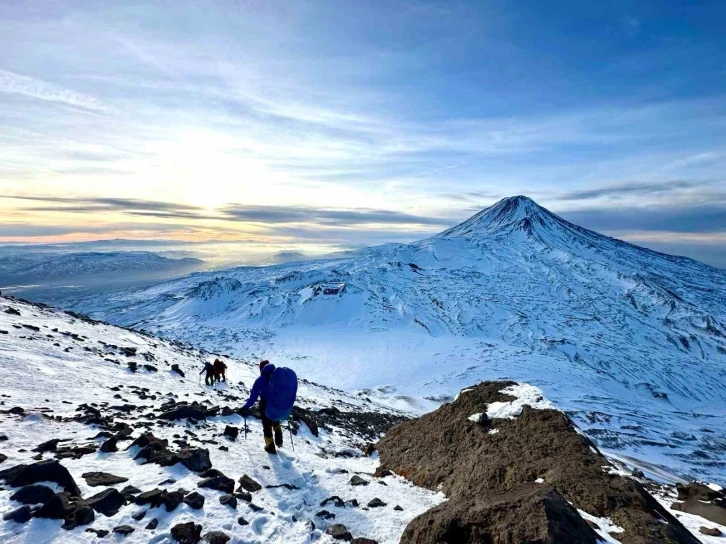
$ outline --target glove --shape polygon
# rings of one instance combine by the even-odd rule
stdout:
[[[241,408],[239,412],[239,415],[242,417],[248,417],[250,412],[249,409],[245,408]]]

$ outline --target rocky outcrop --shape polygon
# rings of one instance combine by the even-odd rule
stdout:
[[[722,525],[726,525],[726,494],[722,491],[718,491],[697,482],[693,482],[686,485],[677,485],[678,500],[684,502],[677,502],[672,505],[671,509],[695,515],[700,516],[712,522]]]
[[[401,542],[421,544],[442,542],[508,544],[514,542],[566,542],[596,544],[598,536],[576,510],[581,510],[599,518],[606,517],[625,531],[616,535],[624,544],[669,542],[695,544],[697,540],[636,481],[603,471],[608,463],[585,437],[579,434],[565,414],[553,409],[542,410],[524,406],[521,414],[511,419],[471,418],[486,413],[488,404],[515,400],[500,391],[512,382],[485,382],[461,394],[458,399],[425,416],[394,427],[376,446],[381,460],[379,474],[389,469],[424,487],[443,491],[449,500],[412,520],[403,534]]]

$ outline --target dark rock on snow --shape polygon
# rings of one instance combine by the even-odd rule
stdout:
[[[68,500],[58,494],[56,494],[51,498],[36,512],[35,516],[40,518],[57,519],[64,519],[68,513]]]
[[[5,521],[14,521],[20,523],[25,523],[30,520],[32,516],[30,508],[26,505],[21,507],[8,513],[4,514],[2,519]]]
[[[184,497],[183,502],[193,509],[197,510],[202,508],[205,502],[205,497],[197,492],[192,492]]]
[[[15,487],[19,487],[40,482],[52,481],[60,485],[73,496],[80,496],[80,491],[73,478],[65,467],[60,464],[57,460],[48,460],[39,462],[29,465],[18,465],[2,471],[0,471],[0,479],[6,481],[8,485]]]
[[[55,492],[47,486],[41,485],[27,485],[22,488],[9,497],[15,501],[20,502],[23,504],[44,504],[50,500],[51,498],[55,496]]]
[[[204,542],[208,542],[210,544],[226,544],[232,539],[228,535],[220,531],[211,531],[203,536],[202,539]]]
[[[496,420],[497,435],[488,435],[492,421],[475,424],[467,419],[471,414],[486,412],[488,403],[513,400],[499,391],[513,382],[485,382],[431,413],[396,426],[376,445],[381,461],[381,470],[390,469],[418,485],[434,490],[440,487],[449,500],[413,519],[405,529],[400,543],[430,544],[441,542],[505,544],[516,542],[561,542],[596,544],[598,536],[580,516],[575,507],[597,516],[610,518],[624,529],[625,541],[643,543],[669,542],[694,544],[698,541],[636,481],[604,472],[605,458],[591,451],[589,440],[578,433],[565,415],[557,410],[536,410],[526,406],[518,418]],[[541,476],[546,484],[532,483]]]
[[[171,528],[171,534],[174,539],[181,544],[197,544],[200,540],[201,536],[202,526],[191,522],[186,522],[188,523],[178,524]]]
[[[85,479],[87,484],[92,487],[101,486],[110,486],[128,481],[128,478],[116,476],[105,472],[88,472],[81,475]]]
[[[234,480],[223,475],[211,478],[207,478],[198,483],[198,487],[203,488],[208,488],[224,492],[229,494],[233,493],[235,484]]]
[[[229,494],[225,494],[219,498],[219,502],[224,506],[229,506],[234,509],[236,509],[238,504],[237,498],[233,495]]]
[[[239,428],[233,426],[227,425],[224,431],[223,435],[235,441],[239,434]]]
[[[353,486],[365,486],[369,484],[370,483],[366,480],[357,475],[354,475],[351,479],[349,483]]]
[[[109,488],[83,501],[82,504],[90,507],[94,510],[108,517],[115,515],[122,506],[126,504],[126,499],[116,488]]]
[[[117,443],[118,439],[114,436],[103,442],[99,449],[101,452],[108,453],[114,452],[118,451]]]
[[[247,475],[245,474],[239,479],[240,487],[245,490],[253,493],[261,490],[262,486],[256,481]]]
[[[113,533],[120,534],[125,536],[130,534],[134,532],[135,530],[134,528],[128,525],[120,525],[122,526],[118,526],[113,529]]]
[[[331,525],[326,529],[325,533],[330,536],[335,540],[339,540],[352,541],[352,535],[348,530],[345,525],[337,523]]]
[[[148,524],[145,527],[146,530],[154,530],[158,527],[158,523],[159,523],[158,519],[154,518],[155,519],[150,520]]]

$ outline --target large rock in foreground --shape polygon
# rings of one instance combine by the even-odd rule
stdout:
[[[563,412],[552,409],[535,409],[525,405],[513,419],[488,419],[487,408],[503,407],[502,415],[507,415],[506,404],[517,399],[500,391],[515,384],[511,382],[485,382],[461,394],[455,402],[444,405],[434,412],[396,426],[377,445],[381,461],[380,471],[389,469],[426,488],[443,491],[450,500],[412,520],[402,536],[401,543],[471,543],[510,544],[515,542],[596,544],[598,536],[577,510],[599,518],[609,518],[624,530],[615,536],[623,543],[698,543],[696,539],[638,483],[607,471],[608,461],[596,451],[588,439],[578,433]]]

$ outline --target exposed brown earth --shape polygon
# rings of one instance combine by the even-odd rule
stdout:
[[[698,543],[696,539],[635,480],[607,473],[608,463],[587,438],[579,434],[565,414],[556,410],[538,410],[525,406],[521,414],[513,419],[485,420],[478,424],[468,420],[471,415],[484,412],[491,402],[514,400],[499,392],[513,382],[485,382],[460,395],[456,401],[444,405],[434,412],[396,426],[377,445],[381,461],[380,472],[389,469],[423,487],[444,492],[449,500],[412,520],[402,536],[401,543],[496,544],[532,543],[596,543],[597,535],[575,508],[598,517],[608,517],[625,531],[611,535],[626,544],[663,543]],[[495,428],[499,430],[495,435],[488,432]]]

